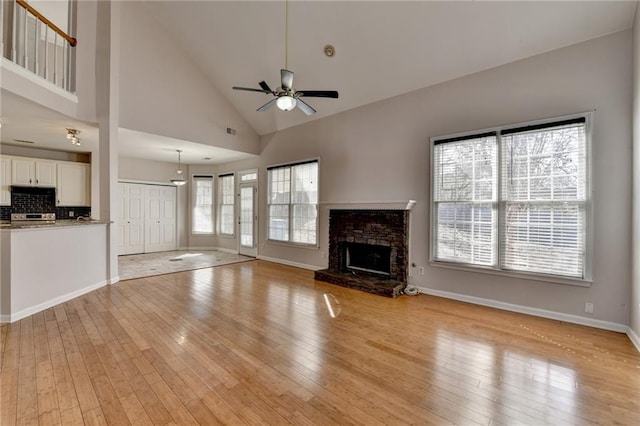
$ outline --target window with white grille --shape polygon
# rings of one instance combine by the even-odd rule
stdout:
[[[193,195],[192,234],[213,234],[213,176],[207,175],[197,175],[193,177]]]
[[[219,231],[220,235],[234,236],[234,224],[235,210],[234,203],[235,199],[234,192],[234,174],[225,174],[218,177],[219,187]]]
[[[311,245],[315,245],[317,241],[318,205],[318,160],[308,162],[281,166],[268,167],[268,238],[271,240]]]
[[[437,138],[433,140],[433,243],[432,260],[485,267],[500,270],[553,275],[581,279],[587,278],[587,208],[589,199],[587,154],[588,148],[586,115],[574,118],[522,126],[499,128],[486,133],[450,138]]]

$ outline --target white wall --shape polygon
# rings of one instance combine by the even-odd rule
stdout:
[[[297,249],[265,242],[266,165],[320,157],[320,199],[325,202],[418,200],[411,214],[410,261],[425,267],[425,275],[413,277],[414,283],[422,287],[626,325],[629,320],[631,225],[631,31],[626,31],[537,56],[359,108],[270,135],[262,138],[263,151],[259,159],[220,166],[219,172],[260,167],[260,255],[319,267],[327,265],[328,208],[321,208],[319,250]],[[429,144],[430,137],[581,112],[593,111],[593,189],[594,225],[593,286],[581,287],[433,267],[428,264],[430,175]],[[589,316],[583,312],[586,300],[595,304],[595,313]]]
[[[118,162],[119,166],[118,179],[120,180],[133,181],[141,183],[156,183],[170,185],[169,181],[174,175],[177,169],[177,165],[173,163],[162,162],[132,158],[119,157]],[[178,224],[177,228],[178,238],[178,247],[186,247],[188,244],[188,236],[187,231],[188,221],[187,217],[188,205],[188,193],[190,185],[188,184],[181,187],[177,187],[177,216]]]
[[[121,96],[120,121],[121,127],[255,154],[259,154],[259,138],[250,126],[228,102],[161,26],[152,19],[141,2],[122,2],[121,41]],[[229,137],[226,133],[227,126],[237,129],[236,137]]]
[[[640,309],[640,3],[639,1],[636,10],[633,32],[633,150],[633,260],[632,264],[633,268],[633,273],[631,287],[631,304],[630,327],[635,334],[636,344],[640,349]]]

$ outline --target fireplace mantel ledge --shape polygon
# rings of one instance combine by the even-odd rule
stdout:
[[[411,210],[417,201],[413,200],[407,200],[405,201],[320,201],[319,205],[338,210]]]

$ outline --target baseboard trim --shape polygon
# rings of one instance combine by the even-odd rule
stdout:
[[[118,283],[120,281],[120,277],[118,276],[115,277],[107,281],[108,284],[111,285]]]
[[[628,327],[628,329],[626,333],[629,338],[639,353],[640,351],[640,338],[631,327]]]
[[[10,316],[4,315],[2,319],[5,320],[8,316],[10,321],[6,321],[12,323],[34,314],[70,300],[88,293],[100,288],[108,284],[108,280],[106,280],[96,284],[77,290],[55,298],[49,300],[40,304],[27,308],[15,313],[12,313]]]
[[[11,319],[10,315],[0,315],[0,324],[9,323],[10,323],[10,319]]]
[[[444,291],[431,289],[422,287],[418,287],[419,292],[425,294],[456,300],[489,307],[546,318],[612,331],[628,334],[629,328],[627,325],[587,318],[575,315],[567,314],[519,305],[482,298]]]
[[[320,270],[325,268],[312,265],[305,264],[286,260],[277,258],[275,258],[259,255],[257,259],[286,265],[314,271]]]

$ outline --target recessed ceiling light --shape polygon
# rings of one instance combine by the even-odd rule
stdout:
[[[203,160],[210,160],[213,158],[209,157],[204,157]]]
[[[325,45],[323,49],[323,51],[326,56],[331,58],[335,56],[336,52],[334,46],[330,45]]]

